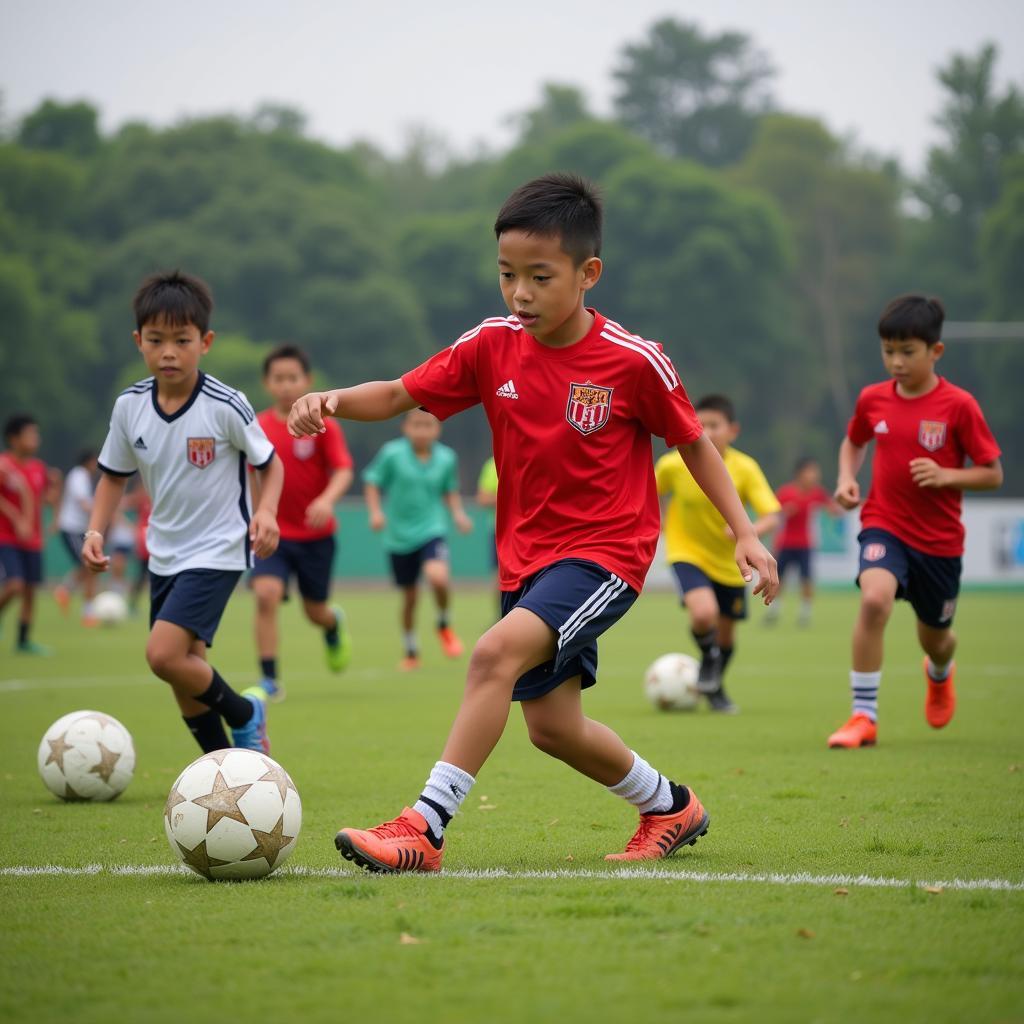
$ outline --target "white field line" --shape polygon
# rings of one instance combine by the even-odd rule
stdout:
[[[1024,882],[1007,879],[955,879],[929,881],[864,875],[757,872],[708,872],[635,867],[612,870],[511,870],[502,868],[446,870],[426,877],[442,880],[590,880],[757,884],[786,886],[839,887],[898,889],[912,887],[956,891],[1024,891]],[[0,867],[0,877],[14,877],[151,876],[193,876],[184,865],[113,865],[91,864],[77,867],[54,865]],[[346,868],[312,868],[297,866],[283,869],[277,875],[311,878],[360,878],[366,877]]]

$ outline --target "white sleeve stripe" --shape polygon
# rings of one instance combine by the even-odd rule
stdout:
[[[216,391],[225,396],[236,400],[250,415],[255,416],[255,411],[242,392],[227,386],[213,378],[206,376],[204,380],[204,387],[208,386],[212,391]]]
[[[605,328],[625,340],[632,341],[648,349],[662,364],[671,377],[678,383],[678,379],[671,362],[658,347],[655,343],[632,334],[613,322],[606,322]]]
[[[238,413],[243,422],[248,426],[253,420],[254,416],[249,413],[244,407],[233,398],[229,398],[212,392],[203,387],[202,393],[213,400],[226,404],[231,408]]]
[[[488,318],[482,322],[475,328],[462,334],[451,347],[454,348],[462,343],[473,339],[486,327],[506,327],[515,331],[521,330],[522,326],[515,317],[504,317],[506,318],[498,317]]]
[[[655,370],[668,391],[674,390],[676,383],[673,379],[669,378],[661,366],[653,357],[647,349],[639,345],[618,338],[603,330],[600,335],[615,344],[640,354],[646,359]]]

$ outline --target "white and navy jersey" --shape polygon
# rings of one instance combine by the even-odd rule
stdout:
[[[110,475],[127,476],[139,471],[153,503],[147,536],[151,572],[164,576],[199,568],[240,571],[253,565],[248,534],[251,509],[246,464],[262,468],[274,457],[274,451],[245,396],[201,371],[192,395],[178,411],[167,415],[158,405],[155,380],[150,377],[124,390],[114,404],[109,432],[99,457],[100,468]]]

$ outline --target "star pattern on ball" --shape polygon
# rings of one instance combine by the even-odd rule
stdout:
[[[171,813],[176,806],[182,803],[187,802],[187,798],[177,789],[177,782],[169,795],[165,807],[165,816],[170,823],[171,819]]]
[[[287,773],[278,765],[264,758],[263,762],[267,767],[267,772],[256,781],[266,781],[271,782],[277,785],[282,803],[286,799],[288,789],[298,792]]]
[[[225,759],[232,752],[234,748],[224,748],[222,749],[207,753],[204,758],[212,761],[219,766],[222,766]]]
[[[102,727],[116,724],[114,719],[107,715],[101,712],[89,712],[77,719],[75,724],[85,721],[95,721]]]
[[[252,828],[252,835],[257,844],[256,848],[241,860],[245,861],[255,860],[263,857],[272,871],[281,852],[295,837],[284,835],[284,815],[282,814],[271,832],[265,832]]]
[[[109,749],[101,742],[97,743],[100,754],[100,758],[99,762],[88,769],[90,773],[97,774],[104,782],[108,784],[118,761],[122,757],[121,753],[116,752]]]
[[[221,866],[230,862],[209,857],[206,845],[206,838],[190,851],[176,840],[183,862],[190,867],[207,878],[212,878],[211,867]]]
[[[64,770],[64,756],[67,751],[73,749],[73,745],[66,742],[67,731],[66,731],[56,738],[47,740],[50,747],[50,752],[45,763],[45,767],[52,763],[56,763],[62,773]]]
[[[86,801],[88,798],[77,793],[69,782],[65,781],[65,793],[63,799],[70,802]]]
[[[226,818],[248,826],[248,822],[238,806],[238,802],[251,787],[253,783],[249,783],[234,787],[229,787],[219,770],[215,778],[212,791],[207,795],[193,798],[193,803],[208,810],[208,815],[206,831],[210,832],[219,821]]]

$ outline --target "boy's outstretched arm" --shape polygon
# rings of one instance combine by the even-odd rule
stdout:
[[[848,510],[854,509],[860,504],[861,496],[857,475],[864,462],[866,454],[866,446],[855,445],[848,437],[844,437],[840,447],[838,459],[838,477],[834,498],[839,505]]]
[[[689,445],[679,445],[678,450],[693,478],[722,515],[736,538],[735,558],[743,578],[749,582],[755,570],[760,578],[753,591],[755,595],[762,594],[766,604],[770,604],[776,595],[779,585],[776,561],[758,538],[719,453],[705,434]]]
[[[94,573],[106,571],[110,563],[110,558],[103,553],[104,535],[123,496],[128,480],[126,476],[116,476],[103,472],[96,487],[92,508],[81,552],[81,558],[84,565]]]
[[[374,381],[351,387],[307,394],[294,403],[288,418],[288,429],[294,437],[311,436],[324,432],[323,419],[328,416],[358,421],[378,421],[391,418],[415,408],[418,404],[406,390],[400,379],[389,381]]]

